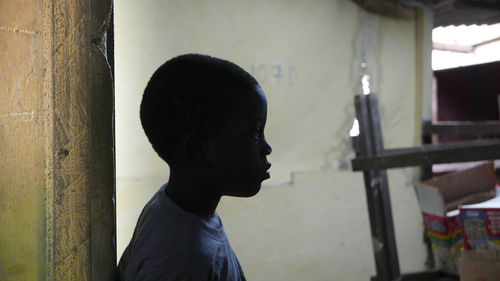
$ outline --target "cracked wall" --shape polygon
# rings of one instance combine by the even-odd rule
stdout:
[[[271,177],[257,196],[249,199],[223,198],[218,210],[229,238],[249,279],[262,280],[366,280],[375,273],[362,173],[350,173],[350,160],[353,155],[348,134],[354,119],[354,94],[362,92],[361,77],[370,75],[370,89],[378,93],[386,148],[416,145],[416,125],[417,75],[416,56],[418,49],[415,39],[416,20],[392,19],[367,13],[350,1],[263,1],[243,2],[219,0],[208,3],[193,1],[144,1],[140,5],[132,1],[120,1],[116,6],[117,130],[117,227],[119,257],[129,241],[138,216],[147,200],[168,178],[168,169],[151,148],[140,126],[138,109],[144,87],[153,71],[167,59],[180,53],[195,52],[204,53],[232,60],[254,75],[266,93],[269,107],[266,136],[273,147]],[[407,169],[388,171],[400,261],[403,273],[424,269],[425,248],[421,240],[422,230],[420,214],[412,185],[414,171]]]

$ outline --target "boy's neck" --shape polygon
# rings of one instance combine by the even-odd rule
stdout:
[[[198,177],[194,177],[190,175],[184,175],[171,171],[170,177],[166,189],[166,195],[176,204],[182,209],[199,217],[208,218],[213,216],[221,197],[222,196],[213,194],[213,188],[201,182]]]

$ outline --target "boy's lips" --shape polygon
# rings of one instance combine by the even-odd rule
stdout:
[[[268,171],[270,169],[271,165],[271,163],[267,162],[266,162],[265,166],[265,170]]]
[[[270,178],[270,174],[269,170],[271,166],[271,163],[267,162],[265,165],[265,173],[264,175],[265,179],[269,179]]]

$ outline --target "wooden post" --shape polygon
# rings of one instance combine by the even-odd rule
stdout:
[[[60,0],[26,1],[7,0],[0,3],[0,68],[0,83],[3,89],[0,105],[0,224],[0,280],[113,280],[116,260],[115,245],[114,191],[113,92],[112,77],[106,56],[106,33],[111,13],[111,1],[78,1]]]
[[[52,18],[44,28],[52,28],[52,36],[48,36],[46,46],[51,65],[47,74],[52,76],[52,88],[47,94],[52,94],[53,129],[52,136],[52,156],[53,185],[47,186],[54,201],[47,202],[47,212],[52,219],[47,221],[47,240],[54,250],[48,257],[47,276],[59,280],[112,280],[115,262],[114,183],[113,102],[112,76],[106,58],[106,33],[111,13],[111,1],[54,1],[48,3],[45,17]]]
[[[377,273],[376,281],[389,281],[398,280],[400,277],[399,265],[394,230],[386,170],[369,170],[363,171],[368,207],[373,248]],[[374,93],[367,95],[357,95],[355,99],[356,115],[359,123],[360,133],[357,145],[358,149],[356,157],[365,156],[376,156],[381,154],[384,150],[377,99]]]

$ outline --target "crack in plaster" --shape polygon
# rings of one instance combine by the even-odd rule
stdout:
[[[371,84],[372,88],[379,83],[377,74],[380,72],[379,51],[379,29],[380,16],[361,11],[360,16],[352,42],[352,61],[351,68],[352,92],[354,95],[364,93],[363,84],[363,79],[367,77],[371,77]],[[320,169],[324,170],[326,169],[351,170],[351,165],[350,160],[354,155],[354,151],[349,133],[355,116],[353,103],[349,103],[344,109],[344,117],[339,128],[335,133],[335,137],[340,139],[337,146],[330,149],[325,155],[325,165]]]
[[[355,34],[352,41],[352,63],[351,67],[352,93],[354,94],[363,93],[363,77],[369,76],[371,89],[377,89],[379,83],[380,63],[379,33],[380,29],[380,16],[362,11],[361,10]],[[334,134],[333,138],[339,139],[337,144],[333,144],[329,149],[322,154],[324,164],[320,168],[309,170],[290,170],[290,180],[266,186],[270,187],[273,186],[293,185],[295,176],[300,174],[304,174],[313,172],[333,170],[350,170],[351,166],[350,159],[354,156],[354,152],[349,134],[349,131],[352,126],[353,119],[355,118],[353,103],[349,103],[349,106],[343,109],[345,113],[345,117],[339,128]]]
[[[352,144],[351,137],[349,134],[349,132],[352,126],[353,120],[355,118],[354,107],[354,103],[350,103],[345,107],[343,109],[344,117],[337,131],[332,136],[339,140],[337,146],[332,147],[325,154],[325,164],[322,168],[322,170],[329,170],[333,169],[338,170],[351,170],[351,160],[355,154]]]

